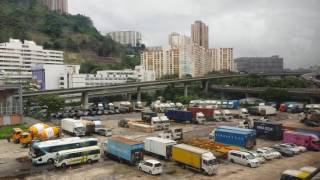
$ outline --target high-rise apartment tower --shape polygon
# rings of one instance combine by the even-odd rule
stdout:
[[[199,21],[195,21],[194,25],[193,23],[191,29],[191,34],[193,43],[195,43],[199,45],[204,47],[204,48],[208,49],[209,45],[209,30],[207,25],[201,21],[197,20]]]

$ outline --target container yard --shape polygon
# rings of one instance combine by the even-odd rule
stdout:
[[[190,107],[166,110],[166,112],[153,112],[149,110],[144,110],[140,112],[131,112],[129,107],[124,106],[128,113],[96,116],[84,116],[80,118],[67,118],[46,123],[31,119],[28,130],[13,129],[10,141],[0,140],[3,145],[0,149],[0,179],[68,179],[72,178],[87,179],[207,179],[215,178],[220,179],[248,179],[248,176],[263,179],[280,179],[282,173],[289,169],[298,169],[308,166],[317,168],[320,164],[319,128],[307,126],[299,121],[304,117],[296,113],[278,111],[267,117],[255,113],[251,114],[234,104],[225,103],[223,107],[208,107],[208,105],[199,107]],[[215,112],[222,112],[219,120],[214,120]],[[28,134],[28,149],[23,140],[27,133]],[[229,111],[228,115],[231,119],[225,118],[223,111]],[[288,152],[292,152],[292,157],[286,157]],[[77,154],[71,162],[71,154]],[[251,125],[242,126],[244,121]],[[105,132],[98,134],[98,130]]]

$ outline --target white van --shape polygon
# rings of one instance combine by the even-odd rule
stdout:
[[[139,170],[143,171],[152,175],[162,174],[163,168],[162,170],[162,165],[159,161],[155,160],[145,160],[147,161],[143,161],[139,163],[138,168]]]
[[[236,163],[244,165],[250,167],[259,167],[260,165],[259,160],[249,153],[241,151],[233,150],[232,150],[228,152],[228,161],[233,162],[231,163]]]

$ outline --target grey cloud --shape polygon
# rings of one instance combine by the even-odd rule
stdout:
[[[71,14],[83,14],[91,17],[98,29],[103,33],[118,30],[135,30],[140,31],[143,35],[145,43],[149,46],[160,45],[166,45],[168,36],[170,32],[179,32],[183,34],[190,35],[190,27],[192,22],[199,19],[203,20],[209,25],[210,33],[210,45],[222,47],[234,47],[235,57],[246,56],[269,56],[277,54],[285,58],[285,66],[291,68],[306,67],[320,63],[320,53],[319,49],[320,45],[320,1],[316,0],[300,1],[302,0],[194,0],[69,0],[69,6]]]

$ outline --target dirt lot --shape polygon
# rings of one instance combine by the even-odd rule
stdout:
[[[106,160],[102,159],[97,163],[90,165],[83,165],[73,166],[67,169],[55,169],[49,166],[42,166],[34,167],[26,158],[29,149],[23,149],[20,145],[9,143],[3,139],[0,143],[0,179],[22,179],[39,180],[50,179],[54,180],[59,179],[102,179],[179,179],[224,179],[222,180],[235,179],[240,180],[242,179],[253,180],[257,179],[262,180],[268,180],[279,179],[281,172],[287,169],[297,169],[303,166],[320,164],[320,152],[307,152],[293,157],[270,161],[258,168],[250,168],[230,163],[222,159],[217,175],[212,177],[208,177],[193,171],[179,167],[174,162],[164,161],[164,173],[160,176],[151,176],[139,171],[135,167],[122,164],[112,160]],[[113,134],[123,135],[142,140],[146,137],[154,135],[149,133],[143,133],[122,128],[117,128],[117,121],[125,117],[135,118],[139,118],[141,114],[133,113],[134,114],[124,115],[100,116],[106,126],[113,128]],[[184,131],[184,137],[189,138],[196,136],[207,136],[216,125],[227,124],[237,125],[237,120],[230,122],[218,122],[220,123],[211,122],[204,125],[195,125],[173,124],[173,126],[183,127]],[[298,115],[281,114],[271,118],[281,120],[286,123],[300,127],[304,126],[298,122]],[[277,142],[258,139],[257,146],[268,146]],[[99,139],[99,142],[103,142],[107,138],[99,136],[94,136]],[[146,156],[146,160],[153,157]]]

